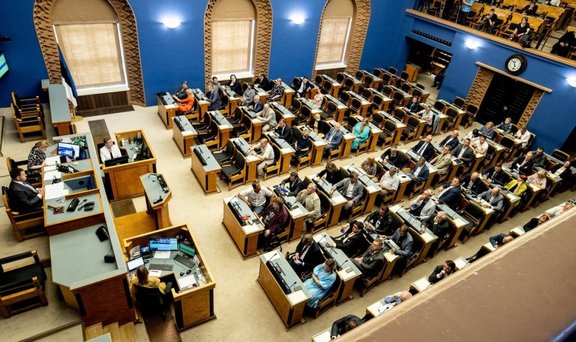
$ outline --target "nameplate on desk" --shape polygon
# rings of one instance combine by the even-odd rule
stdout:
[[[258,225],[254,224],[250,224],[248,225],[242,226],[243,231],[247,234],[249,234],[257,232],[261,230],[262,230]]]
[[[305,292],[302,290],[298,291],[296,291],[289,294],[287,296],[291,304],[291,305],[295,305],[304,301],[308,299]]]
[[[290,212],[292,216],[298,216],[304,214],[303,210],[299,207],[297,207],[291,211]]]
[[[454,222],[456,225],[457,226],[463,226],[467,224],[467,222],[460,218],[458,218],[454,220]]]
[[[420,291],[422,291],[426,289],[431,286],[430,282],[425,278],[421,278],[419,279],[413,283],[413,286]]]
[[[182,134],[182,136],[190,136],[194,134],[192,131],[188,130],[187,131],[183,131]]]
[[[356,276],[356,275],[355,271],[351,268],[348,268],[338,271],[339,276],[343,279],[342,280],[346,281]]]
[[[422,234],[421,235],[421,236],[424,240],[425,241],[427,242],[435,239],[435,237],[426,231]]]

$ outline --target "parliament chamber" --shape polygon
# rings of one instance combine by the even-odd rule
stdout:
[[[0,147],[3,160],[0,178],[6,215],[0,215],[0,327],[5,341],[143,341],[242,340],[321,341],[369,341],[395,337],[422,340],[569,340],[574,334],[574,281],[567,273],[576,262],[573,251],[576,189],[575,44],[563,36],[574,31],[576,2],[564,0],[559,7],[538,2],[538,12],[524,14],[530,0],[460,1],[426,0],[396,1],[352,0],[239,0],[170,1],[160,4],[128,1],[25,0],[0,13],[0,83],[0,111],[4,118]],[[362,326],[334,335],[333,323],[347,315],[357,316]],[[35,209],[20,205],[14,191],[17,184],[32,189]],[[529,40],[514,41],[524,15],[532,29]],[[500,20],[493,30],[483,20],[492,7]],[[78,38],[93,34],[105,38],[78,43]],[[81,50],[108,51],[89,56],[75,53]],[[149,274],[148,285],[140,282],[141,271]],[[23,182],[17,168],[24,169],[28,179]],[[89,69],[89,63],[107,66]]]

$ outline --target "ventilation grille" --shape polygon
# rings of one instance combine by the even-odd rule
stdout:
[[[449,47],[451,47],[452,43],[443,39],[439,38],[424,32],[417,30],[413,29],[411,32],[417,35],[421,36],[439,43],[445,45]]]

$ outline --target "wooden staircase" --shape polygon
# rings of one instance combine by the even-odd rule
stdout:
[[[103,327],[101,323],[100,323],[84,328],[84,340],[88,341],[99,336],[109,334],[111,342],[138,342],[138,337],[134,323],[130,322],[121,326],[117,322]]]

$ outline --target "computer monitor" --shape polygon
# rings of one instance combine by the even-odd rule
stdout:
[[[135,270],[140,266],[144,265],[144,261],[142,257],[138,257],[127,262],[128,273]]]
[[[66,142],[59,142],[57,147],[57,151],[58,155],[67,157],[72,159],[75,158],[79,158],[80,156],[80,147],[81,146]]]
[[[105,161],[105,166],[108,167],[123,164],[128,163],[128,155],[123,155],[123,156],[115,158],[110,159]]]
[[[178,249],[178,242],[176,238],[156,238],[154,239],[150,239],[149,244],[150,250],[153,251],[177,251]]]

